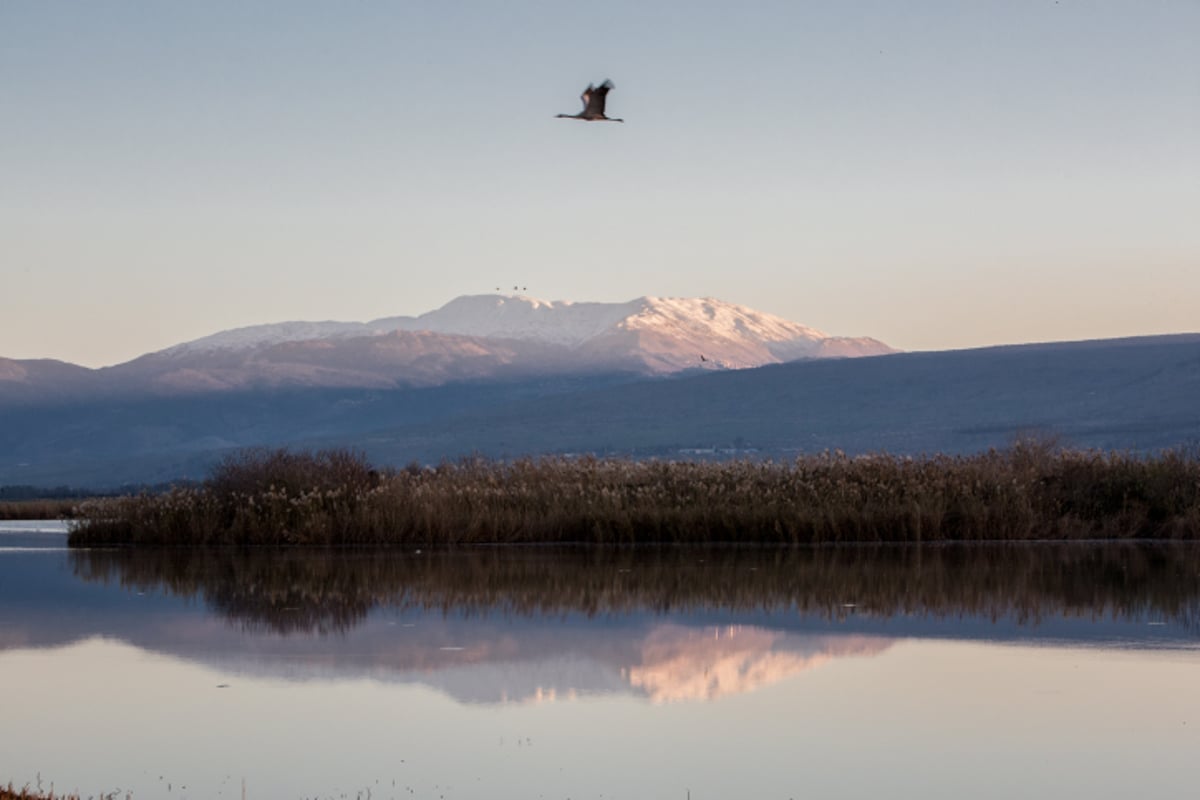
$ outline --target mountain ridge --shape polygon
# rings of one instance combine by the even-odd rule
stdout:
[[[871,355],[895,352],[890,346],[869,337],[836,337],[764,312],[710,298],[643,297],[622,303],[547,301],[521,295],[465,295],[420,316],[383,317],[369,322],[287,321],[225,330],[97,370],[71,365],[56,372],[32,362],[0,358],[0,401],[33,401],[76,394],[110,395],[204,393],[267,387],[417,387],[462,380],[611,371],[663,375],[689,370],[740,369],[794,360]]]
[[[858,343],[872,354],[894,350],[870,337],[835,337],[808,326],[750,308],[709,297],[693,298],[642,296],[626,302],[548,301],[526,295],[460,295],[437,309],[417,316],[391,316],[364,322],[318,321],[289,321],[229,329],[160,351],[171,354],[208,349],[233,349],[320,338],[349,338],[390,333],[396,331],[425,331],[463,336],[545,342],[575,347],[619,330],[630,330],[700,334],[732,341],[756,340],[784,346],[773,348],[772,354],[783,359],[802,357],[824,339]],[[806,349],[796,349],[797,339],[810,346]]]
[[[433,464],[462,457],[520,458],[525,456],[598,454],[640,458],[791,458],[798,454],[840,449],[848,453],[969,453],[1007,445],[1030,435],[1057,438],[1064,446],[1149,453],[1165,448],[1200,448],[1200,333],[1065,343],[1044,343],[847,359],[806,360],[742,370],[686,371],[665,376],[624,373],[534,376],[460,381],[422,388],[279,387],[200,394],[118,397],[89,396],[71,401],[7,406],[0,415],[0,485],[111,487],[203,477],[215,460],[244,447],[353,448],[378,465]]]

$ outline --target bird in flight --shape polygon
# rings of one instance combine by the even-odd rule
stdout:
[[[600,121],[625,122],[619,118],[610,118],[604,115],[605,109],[606,97],[609,91],[616,87],[607,79],[597,87],[589,84],[580,97],[585,108],[579,113],[574,115],[562,114],[555,115],[559,118],[577,119],[585,121]]]

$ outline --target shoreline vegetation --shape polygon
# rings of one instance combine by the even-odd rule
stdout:
[[[1200,453],[1170,450],[1153,456],[1066,450],[1035,441],[972,455],[911,457],[825,453],[785,462],[682,462],[552,457],[504,462],[471,459],[429,467],[377,470],[360,454],[350,451],[248,450],[224,459],[202,484],[158,493],[83,501],[69,538],[70,546],[438,546],[468,544],[752,544],[797,545],[833,543],[1122,539],[1200,540]]]
[[[52,499],[0,500],[0,521],[15,520],[43,520],[72,519],[79,516],[79,508],[82,501],[76,498]],[[0,800],[4,797],[0,795]]]
[[[56,793],[53,788],[45,792],[40,789],[34,789],[27,785],[19,789],[14,787],[11,783],[6,787],[0,785],[0,800],[84,800],[79,793]],[[103,800],[113,800],[117,799],[117,793],[97,795]]]

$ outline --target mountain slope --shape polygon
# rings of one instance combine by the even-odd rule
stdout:
[[[789,458],[798,453],[840,448],[848,452],[958,453],[1005,446],[1022,434],[1057,436],[1070,446],[1143,451],[1200,444],[1200,334],[800,362],[751,369],[663,378],[622,375],[530,378],[451,383],[423,389],[295,389],[104,400],[11,408],[0,416],[0,484],[110,486],[127,481],[155,481],[202,476],[213,461],[231,449],[249,446],[354,447],[381,464],[431,463],[476,454],[503,458],[552,453],[593,453],[676,458],[760,457]]]
[[[457,380],[492,379],[516,375],[576,371],[564,348],[546,344],[417,331],[396,330],[386,334],[349,336],[275,342],[231,348],[215,348],[181,352],[175,349],[149,355],[109,369],[109,374],[157,393],[178,393],[288,387],[339,387],[384,388],[431,386]]]
[[[546,301],[524,296],[481,295],[457,297],[439,309],[414,317],[388,317],[365,323],[321,322],[293,322],[256,326],[223,332],[169,349],[164,353],[177,354],[218,349],[246,349],[292,341],[337,339],[409,331],[535,343],[580,350],[602,362],[640,360],[649,370],[667,372],[687,368],[746,367],[803,358],[884,354],[893,350],[875,339],[832,337],[814,329],[763,312],[709,298],[670,298],[644,297],[623,303]]]
[[[402,330],[553,343],[573,347],[616,330],[651,330],[666,334],[686,332],[732,341],[788,342],[794,340],[809,342],[829,338],[820,331],[768,314],[710,298],[673,298],[643,297],[623,303],[548,301],[521,295],[476,295],[458,297],[439,308],[416,317],[406,316],[387,317],[368,322],[289,322],[251,326],[218,333],[170,348],[165,353],[218,349],[239,349],[291,341],[361,336]]]
[[[893,352],[877,339],[833,337],[778,317],[713,299],[641,298],[625,303],[548,302],[521,296],[483,295],[456,298],[441,308],[417,317],[393,317],[368,322],[284,322],[224,331],[100,370],[74,369],[69,381],[56,379],[47,368],[33,369],[34,362],[0,362],[0,402],[31,402],[68,392],[89,396],[204,393],[270,387],[340,387],[385,388],[429,386],[452,381],[541,375],[622,372],[665,374],[692,369],[711,370],[750,367],[804,358],[848,357]]]
[[[1006,446],[1023,434],[1057,437],[1070,446],[1143,451],[1200,444],[1200,334],[1119,340],[1002,347],[958,351],[902,354],[863,359],[802,362],[597,389],[580,396],[546,398],[460,417],[452,424],[378,432],[368,448],[382,462],[419,453],[462,454],[465,441],[477,452],[506,456],[545,452],[608,452],[675,457],[750,455],[781,457],[833,448],[850,452],[959,453]]]
[[[49,399],[79,395],[90,385],[94,376],[93,370],[66,362],[49,359],[10,359],[0,357],[0,399],[25,400]]]

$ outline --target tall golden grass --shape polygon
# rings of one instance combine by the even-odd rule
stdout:
[[[39,499],[12,501],[0,501],[0,520],[35,520],[68,519],[77,517],[79,507],[82,501],[78,498],[68,499]]]
[[[849,457],[836,452],[807,456],[788,462],[687,462],[549,458],[501,462],[478,460],[378,472],[360,456],[346,451],[296,453],[283,450],[242,452],[221,463],[202,487],[82,503],[71,545],[448,545],[468,543],[762,543],[778,544],[1075,539],[1200,539],[1200,457],[1171,451],[1154,456],[1060,450],[1043,443],[1025,442],[1006,450],[963,456],[904,457],[885,455]]]

